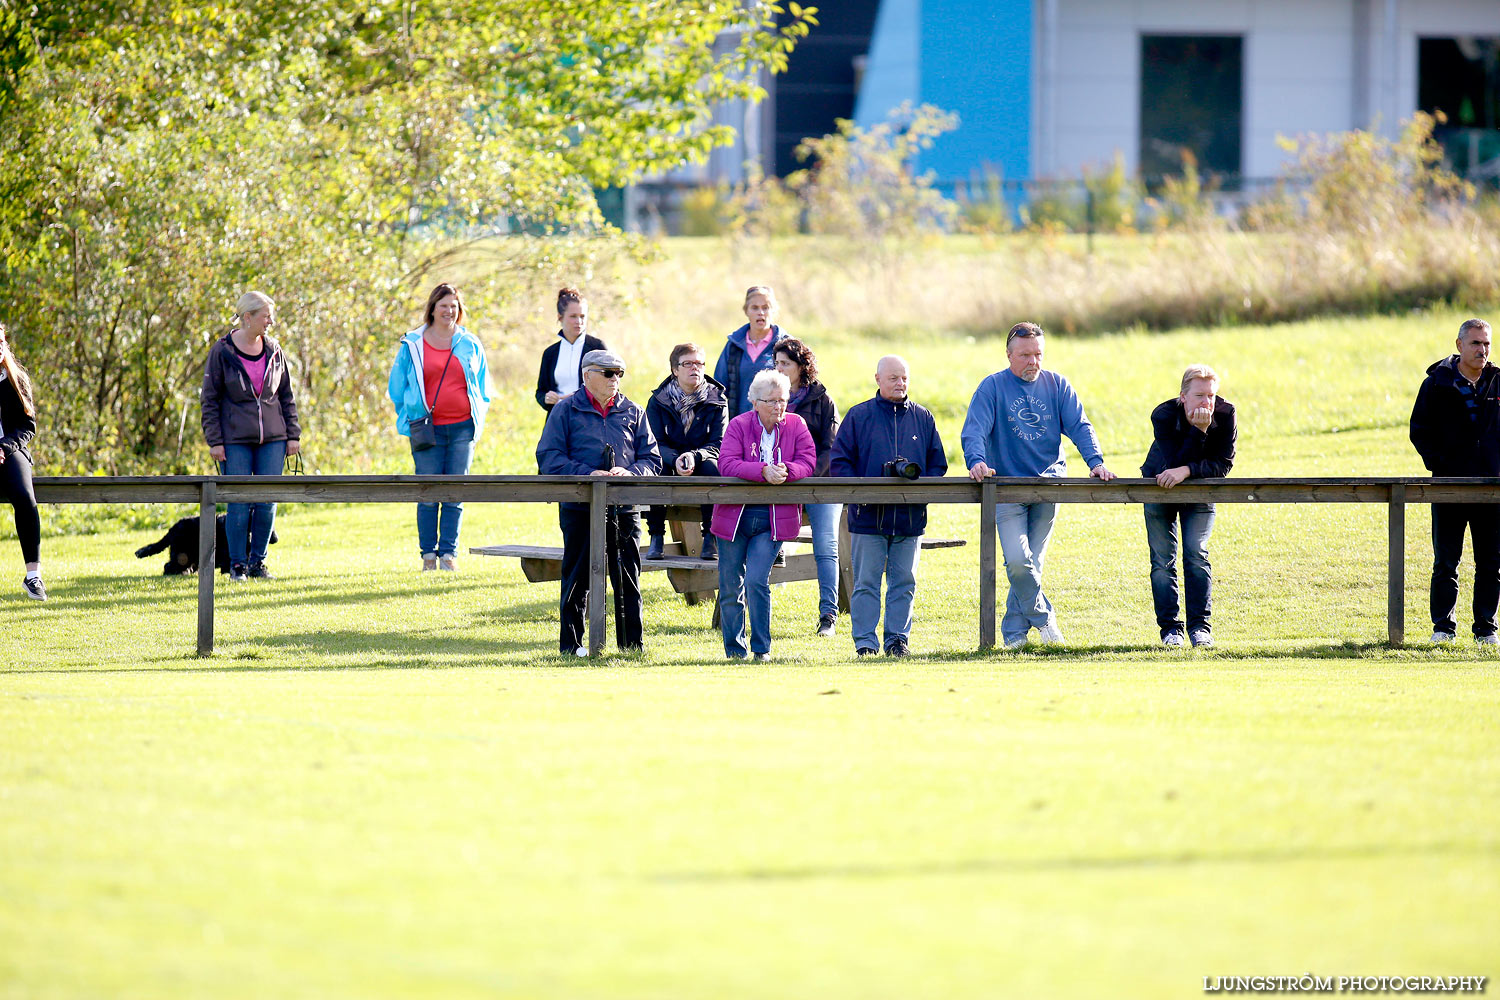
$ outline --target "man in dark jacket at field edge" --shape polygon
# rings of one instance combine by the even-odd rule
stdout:
[[[1195,647],[1214,646],[1210,621],[1212,609],[1212,578],[1207,546],[1216,515],[1214,503],[1144,503],[1144,511],[1150,560],[1150,579],[1156,616],[1164,648],[1180,648],[1187,640]],[[1227,475],[1233,464],[1237,432],[1234,406],[1218,396],[1219,376],[1208,365],[1196,364],[1187,367],[1181,379],[1179,396],[1159,404],[1150,415],[1154,439],[1141,469],[1142,477],[1154,479],[1159,486],[1169,490],[1189,478],[1220,478]],[[1181,615],[1176,572],[1179,523],[1186,595],[1186,623]]]
[[[883,642],[887,655],[907,656],[913,617],[916,569],[927,516],[926,504],[849,504],[847,511],[854,585],[850,601],[851,628],[858,656],[879,653],[875,631],[880,618],[880,588],[883,577],[887,585]],[[840,477],[943,476],[947,470],[946,454],[931,413],[907,397],[909,370],[905,360],[893,355],[880,358],[876,373],[877,395],[850,408],[835,437],[830,466],[831,475]]]
[[[657,444],[642,408],[617,390],[626,368],[622,359],[607,350],[595,350],[583,355],[583,389],[558,401],[548,416],[536,453],[539,473],[549,475],[650,476],[659,474],[661,466]],[[639,515],[633,508],[611,507],[605,524],[609,581],[615,593],[616,644],[620,650],[639,649],[643,644],[643,604],[640,586]],[[559,517],[564,540],[560,608],[560,651],[584,656],[589,653],[584,638],[584,613],[589,586],[590,515],[587,503],[560,503]]]
[[[1468,319],[1461,325],[1456,343],[1459,352],[1430,366],[1415,403],[1410,420],[1410,437],[1426,468],[1438,477],[1500,477],[1500,369],[1488,362],[1491,346],[1491,324],[1481,319]],[[1447,643],[1456,639],[1457,569],[1462,553],[1465,528],[1470,529],[1475,565],[1472,630],[1476,643],[1497,645],[1497,607],[1500,603],[1500,506],[1492,503],[1436,503],[1432,505],[1434,560],[1430,590],[1430,608],[1434,629],[1432,643]]]
[[[646,404],[647,418],[658,445],[663,475],[692,476],[717,476],[719,452],[728,418],[728,403],[724,385],[705,375],[706,355],[699,345],[690,342],[675,346],[669,356],[671,372],[653,392]],[[667,509],[665,505],[651,505],[647,514],[650,541],[646,559],[663,559]],[[702,547],[699,554],[703,560],[716,560],[716,542],[709,529],[714,505],[704,503],[701,507],[702,527]]]

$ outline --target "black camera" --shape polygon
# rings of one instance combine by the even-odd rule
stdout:
[[[919,479],[922,470],[918,464],[899,456],[885,463],[882,470],[885,475],[912,480]]]

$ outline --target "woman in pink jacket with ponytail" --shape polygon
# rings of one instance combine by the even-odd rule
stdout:
[[[719,542],[719,605],[726,656],[770,660],[770,570],[783,542],[795,539],[801,527],[801,504],[715,504],[711,528]],[[816,465],[816,447],[802,417],[785,412],[791,389],[786,376],[774,371],[760,371],[752,381],[748,395],[753,409],[729,420],[720,449],[719,468],[721,475],[778,485],[812,475]],[[747,651],[745,630],[748,605],[750,641]]]

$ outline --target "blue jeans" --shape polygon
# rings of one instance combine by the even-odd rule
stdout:
[[[262,564],[265,560],[276,509],[275,502],[231,503],[227,505],[226,520],[227,545],[231,564]],[[221,475],[266,476],[282,474],[286,453],[286,440],[255,445],[225,444],[226,459],[220,464]]]
[[[1009,585],[1005,613],[1000,624],[1004,642],[1025,639],[1031,628],[1043,628],[1055,621],[1055,610],[1041,588],[1041,578],[1046,550],[1055,521],[1056,504],[1047,502],[1030,503],[997,503],[996,508],[997,531]]]
[[[1188,632],[1210,631],[1212,581],[1207,546],[1215,518],[1215,505],[1207,503],[1162,504],[1143,504],[1150,558],[1150,579],[1156,616],[1161,636],[1183,631],[1184,623],[1180,615],[1176,567],[1179,520],[1181,525],[1181,545],[1184,567]]]
[[[819,616],[837,615],[838,609],[839,554],[838,549],[838,530],[842,504],[806,504],[805,508],[810,523],[819,589]]]
[[[772,563],[783,544],[772,539],[770,511],[768,505],[747,505],[742,512],[735,536],[732,540],[719,539],[719,605],[725,653],[730,658],[743,658],[747,653],[745,634],[747,605],[749,610],[750,652],[767,654],[770,650],[770,612],[771,600],[769,578]]]
[[[850,601],[850,623],[856,649],[865,648],[876,650],[881,648],[876,638],[876,627],[880,620],[880,591],[883,576],[886,583],[884,630],[884,645],[887,650],[896,639],[908,640],[912,628],[915,587],[915,573],[919,558],[921,536],[890,536],[855,533],[850,535],[851,557],[854,586]]]
[[[433,426],[437,442],[433,448],[412,452],[416,475],[463,475],[469,471],[474,447],[474,422],[470,419],[459,423]],[[451,555],[456,553],[463,507],[461,502],[417,503],[417,523],[420,553],[424,554]]]

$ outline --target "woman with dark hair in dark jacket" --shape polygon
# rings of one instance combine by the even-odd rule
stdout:
[[[694,476],[717,476],[719,451],[727,421],[727,398],[723,385],[705,375],[706,357],[702,348],[694,343],[683,343],[673,348],[669,360],[672,372],[653,392],[647,403],[646,414],[659,448],[663,475]],[[663,558],[666,506],[654,505],[648,509],[647,520],[650,542],[646,559]],[[702,510],[703,545],[699,555],[704,560],[717,559],[716,544],[710,529],[713,505],[704,503]]]
[[[40,518],[33,487],[31,457],[26,445],[36,434],[35,408],[31,381],[27,372],[15,358],[10,348],[5,327],[0,324],[0,482],[6,498],[14,508],[17,531],[25,564],[23,590],[29,598],[40,601],[48,599],[40,575]]]
[[[787,411],[802,417],[812,436],[818,454],[814,476],[828,476],[832,449],[839,422],[837,407],[818,378],[818,367],[814,353],[798,339],[788,338],[776,342],[774,352],[776,370],[788,377],[792,392]],[[819,585],[819,620],[816,631],[819,636],[831,636],[837,619],[838,557],[838,525],[843,505],[836,503],[804,504],[811,528]]]
[[[223,475],[280,475],[286,457],[300,451],[300,428],[286,355],[268,332],[275,324],[275,303],[261,292],[247,292],[237,304],[237,326],[212,346],[206,363],[201,395],[203,431],[211,454]],[[275,503],[227,504],[226,534],[231,566],[230,581],[240,583],[249,577],[270,578],[265,560],[276,509]]]
[[[608,349],[602,340],[586,333],[588,303],[579,290],[566,286],[558,292],[557,307],[559,325],[558,338],[543,352],[535,396],[539,405],[549,413],[556,403],[577,391],[582,385],[582,357],[591,351]]]

